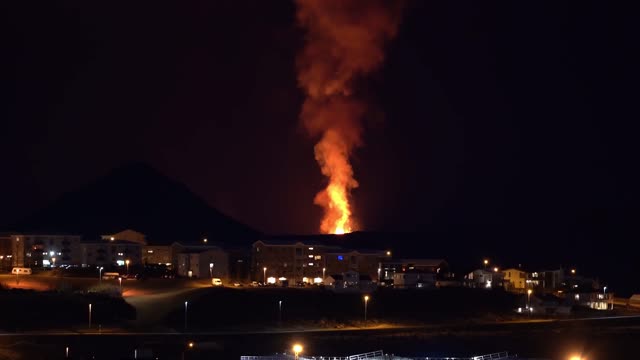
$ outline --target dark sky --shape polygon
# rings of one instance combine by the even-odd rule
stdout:
[[[131,161],[144,161],[184,184],[215,207],[256,228],[271,233],[311,233],[317,230],[321,213],[313,203],[314,194],[325,184],[313,157],[313,142],[297,122],[302,96],[296,85],[294,62],[304,36],[294,23],[294,5],[288,1],[200,1],[147,1],[103,2],[83,1],[3,2],[0,18],[3,25],[0,126],[0,223],[11,222],[41,207],[57,197],[108,172],[112,168]],[[409,231],[460,224],[490,226],[590,229],[633,228],[639,214],[638,131],[638,21],[634,11],[606,2],[561,2],[409,1],[397,39],[388,48],[385,67],[365,85],[376,115],[366,120],[365,147],[357,150],[352,160],[361,187],[353,193],[356,216],[365,229]]]

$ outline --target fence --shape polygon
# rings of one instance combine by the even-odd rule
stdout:
[[[508,352],[502,352],[470,357],[418,357],[408,358],[397,356],[385,355],[383,350],[343,357],[321,356],[315,356],[311,357],[305,356],[300,356],[299,360],[354,360],[377,359],[387,359],[391,360],[396,359],[421,360],[502,360],[515,359],[517,356],[510,356]],[[272,356],[241,356],[241,360],[294,360],[294,355],[274,355]]]
[[[515,356],[510,356],[508,352],[498,352],[500,353],[495,353],[484,355],[469,357],[420,357],[416,358],[416,357],[410,358],[413,360],[502,360],[515,359]]]

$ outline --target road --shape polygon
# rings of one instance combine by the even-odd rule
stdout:
[[[568,319],[538,319],[498,322],[477,323],[472,325],[465,324],[453,325],[413,325],[379,324],[367,327],[321,328],[274,328],[243,330],[227,330],[192,332],[178,332],[170,330],[154,331],[128,331],[120,329],[105,329],[101,332],[96,331],[80,330],[75,331],[61,330],[34,331],[22,333],[0,333],[0,336],[7,337],[38,336],[182,336],[222,336],[245,335],[276,334],[301,334],[349,332],[377,332],[400,331],[436,331],[461,329],[470,330],[477,328],[491,327],[493,329],[498,329],[503,326],[542,324],[556,324],[584,322],[612,322],[618,320],[638,320],[631,323],[636,326],[640,325],[640,315],[630,315],[628,316],[619,316],[588,318]]]

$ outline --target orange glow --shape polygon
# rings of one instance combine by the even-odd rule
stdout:
[[[325,213],[320,226],[322,233],[341,234],[353,231],[355,227],[350,200],[350,191],[358,187],[349,159],[354,149],[362,145],[363,119],[367,113],[367,106],[354,90],[357,80],[378,69],[384,60],[384,45],[396,35],[402,7],[395,3],[378,0],[355,2],[339,0],[297,0],[297,20],[306,32],[306,44],[297,57],[298,84],[304,91],[306,96],[300,116],[301,121],[311,136],[320,138],[314,149],[316,159],[324,176],[328,178],[328,186],[316,195],[314,203],[324,208]]]

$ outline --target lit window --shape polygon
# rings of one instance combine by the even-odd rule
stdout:
[[[155,252],[153,250],[149,250],[147,251],[149,254],[153,254]]]
[[[307,266],[312,266],[315,264],[311,262],[307,264],[309,265]]]
[[[575,296],[575,300],[579,300],[580,297],[579,294],[576,294]]]
[[[313,250],[315,249],[312,247],[307,248],[312,251]]]
[[[322,257],[319,255],[318,255],[313,258],[316,260],[321,260]]]
[[[308,255],[309,258],[314,258],[314,255]]]

